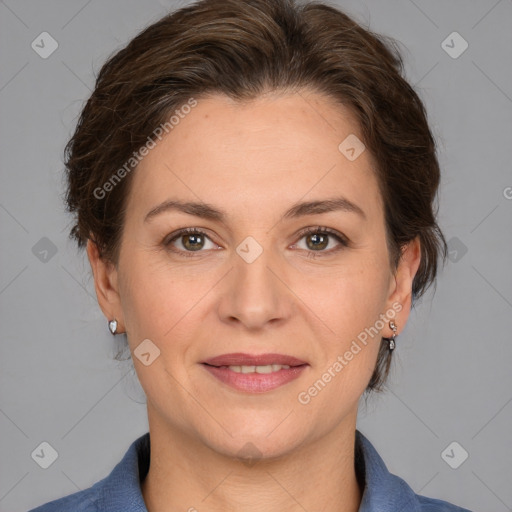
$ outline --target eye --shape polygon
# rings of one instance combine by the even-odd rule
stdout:
[[[306,239],[306,247],[298,247],[299,243],[291,246],[293,248],[298,248],[313,253],[331,254],[349,246],[348,240],[340,233],[330,228],[322,227],[319,226],[306,228],[299,233],[300,240]],[[218,245],[212,242],[210,238],[205,231],[197,228],[184,228],[172,234],[162,243],[171,251],[187,257],[193,257],[197,253],[204,252],[203,249],[219,249]],[[338,243],[332,248],[325,250],[334,239]]]
[[[171,238],[165,240],[164,245],[174,252],[180,253],[180,255],[189,256],[194,256],[193,252],[201,252],[202,249],[214,249],[219,247],[212,242],[205,232],[196,228],[184,228],[171,235]],[[211,245],[209,248],[207,242],[208,240]]]
[[[318,226],[316,227],[308,228],[300,232],[299,236],[306,241],[306,247],[298,247],[309,252],[326,253],[330,254],[349,246],[347,239],[340,233],[332,229]],[[338,243],[333,246],[335,247],[328,250],[325,250],[329,245],[333,238]],[[296,244],[292,247],[295,247],[299,244]]]

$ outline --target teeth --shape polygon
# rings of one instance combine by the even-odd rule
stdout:
[[[257,366],[235,366],[237,365],[228,366],[229,369],[237,373],[245,373],[243,374],[252,373],[266,374],[276,372],[282,369],[288,369],[291,367],[288,365],[283,365],[271,364],[273,365]]]

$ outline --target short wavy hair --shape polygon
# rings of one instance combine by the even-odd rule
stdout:
[[[376,162],[376,176],[383,200],[388,250],[392,267],[396,269],[404,246],[417,236],[421,242],[421,260],[412,288],[413,304],[435,280],[439,258],[446,259],[446,241],[436,221],[437,211],[435,204],[440,177],[435,141],[428,124],[425,108],[417,94],[403,76],[403,61],[395,41],[373,33],[336,8],[316,1],[302,3],[292,0],[201,0],[169,14],[144,29],[123,48],[108,58],[98,74],[94,90],[82,110],[74,133],[64,149],[67,184],[66,207],[75,216],[70,235],[82,249],[90,238],[97,246],[102,258],[117,264],[127,199],[133,176],[132,171],[100,197],[95,192],[144,144],[155,130],[192,97],[197,98],[210,93],[220,93],[240,102],[248,101],[273,90],[296,91],[306,88],[324,94],[352,110],[359,122],[364,143]],[[366,390],[381,390],[389,372],[391,357],[386,338],[382,338],[376,366]]]

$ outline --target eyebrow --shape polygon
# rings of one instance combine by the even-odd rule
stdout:
[[[282,215],[282,220],[285,219],[297,218],[313,214],[319,214],[337,211],[341,211],[354,213],[360,216],[365,220],[367,219],[365,212],[357,205],[344,197],[335,197],[330,199],[296,203]],[[191,215],[210,220],[225,223],[227,218],[226,212],[209,204],[201,202],[185,202],[177,200],[167,200],[153,208],[145,215],[144,222],[147,222],[156,216],[168,211],[179,211]]]

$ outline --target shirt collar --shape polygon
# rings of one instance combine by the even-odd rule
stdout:
[[[359,480],[364,487],[362,499],[358,512],[399,512],[403,510],[410,512],[420,512],[420,505],[415,494],[405,481],[389,472],[384,462],[368,439],[356,429],[355,456],[356,471]],[[141,491],[140,482],[146,475],[149,467],[150,453],[150,444],[149,431],[133,442],[121,461],[117,464],[108,477],[96,484],[99,496],[97,503],[98,510],[108,510],[112,512],[147,512]]]
[[[364,489],[359,512],[400,512],[407,508],[407,512],[420,512],[420,506],[417,496],[404,480],[389,472],[384,462],[368,439],[356,429],[356,445],[355,454],[356,472],[364,474]]]

